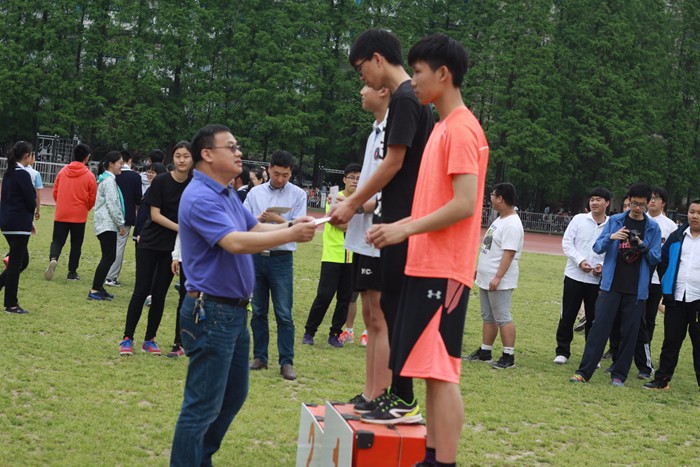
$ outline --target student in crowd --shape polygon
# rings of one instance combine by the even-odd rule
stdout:
[[[12,314],[27,314],[28,310],[21,307],[18,301],[18,290],[20,274],[29,264],[28,242],[31,234],[35,233],[33,222],[36,209],[36,192],[29,173],[24,169],[30,162],[32,151],[31,143],[24,141],[18,141],[10,150],[7,161],[8,168],[3,178],[0,199],[0,228],[9,246],[9,258],[7,267],[0,275],[0,289],[5,288],[4,301],[5,312]]]
[[[610,204],[611,192],[603,187],[596,187],[590,192],[588,203],[591,212],[576,215],[570,222],[565,231],[562,241],[562,246],[564,253],[567,257],[567,262],[564,273],[564,281],[561,312],[556,335],[557,344],[554,364],[565,364],[570,357],[570,346],[573,339],[573,324],[583,301],[585,313],[585,336],[587,337],[595,317],[595,303],[598,296],[600,279],[604,255],[599,255],[592,250],[592,246],[599,236],[608,218],[606,213]]]
[[[327,343],[334,347],[343,347],[340,337],[343,325],[347,317],[349,304],[352,297],[352,253],[344,249],[345,233],[348,225],[335,225],[325,224],[323,235],[323,249],[321,267],[316,297],[312,303],[306,323],[302,344],[313,345],[315,335],[334,297],[336,298],[336,303]],[[345,186],[339,197],[344,198],[351,195],[355,190],[360,177],[361,165],[351,162],[345,169],[345,174],[343,179]],[[326,213],[330,208],[330,203],[326,203]]]
[[[46,280],[51,280],[54,275],[62,249],[70,233],[71,240],[67,279],[75,281],[80,280],[78,270],[88,213],[93,207],[95,203],[97,187],[95,177],[87,166],[91,156],[90,147],[85,144],[78,144],[73,150],[73,161],[58,172],[53,187],[53,195],[56,205],[54,217],[53,235],[50,250],[50,260],[44,275]]]
[[[124,223],[124,199],[115,177],[121,173],[123,161],[121,154],[117,151],[110,151],[100,163],[97,182],[98,186],[93,220],[94,224],[94,231],[100,243],[101,253],[101,259],[95,271],[92,286],[88,294],[88,300],[111,300],[115,297],[104,289],[104,282],[110,267],[114,262],[116,256],[117,242],[117,234],[124,236],[126,229]]]
[[[116,257],[114,262],[110,268],[105,281],[105,285],[115,287],[120,287],[121,285],[119,278],[122,266],[124,254],[132,226],[136,223],[136,211],[141,202],[142,197],[141,178],[139,174],[131,169],[132,156],[128,151],[122,150],[121,154],[123,162],[121,173],[116,175],[116,181],[122,195],[124,201],[125,219],[125,233],[117,235]]]
[[[123,339],[120,343],[120,355],[131,355],[133,351],[133,341],[136,328],[140,318],[145,301],[150,292],[152,299],[148,317],[148,324],[141,350],[154,355],[162,354],[155,340],[163,313],[166,296],[173,277],[171,266],[174,246],[178,230],[178,209],[181,196],[192,177],[192,160],[188,142],[182,141],[173,147],[173,159],[176,169],[153,178],[146,201],[150,207],[150,217],[140,234],[137,248],[135,286],[128,308]]]
[[[482,322],[482,345],[465,360],[492,362],[492,348],[496,338],[500,334],[503,350],[502,356],[491,365],[497,369],[506,369],[515,367],[514,350],[516,339],[516,329],[511,313],[512,293],[517,286],[519,275],[519,259],[523,249],[524,233],[522,223],[515,209],[516,195],[515,187],[509,183],[498,183],[494,188],[490,196],[492,207],[499,215],[486,232],[480,250],[475,284],[479,287]]]
[[[688,223],[682,226],[669,236],[663,247],[659,267],[659,274],[662,278],[661,285],[666,307],[664,315],[664,338],[660,358],[660,364],[653,380],[643,385],[644,389],[669,389],[669,383],[673,376],[678,362],[679,355],[685,336],[689,334],[692,345],[693,365],[697,384],[700,386],[700,323],[698,318],[700,314],[700,200],[695,200],[690,203],[688,210]]]
[[[41,198],[41,191],[43,188],[43,183],[42,178],[40,172],[34,169],[33,166],[36,161],[35,153],[33,152],[29,156],[28,165],[23,168],[30,174],[32,182],[35,188],[36,194],[36,200],[37,206],[35,214],[35,219],[38,220],[40,219]]]

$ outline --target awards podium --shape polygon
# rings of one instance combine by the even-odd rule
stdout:
[[[352,404],[326,402],[324,406],[312,404],[301,404],[301,410],[296,463],[296,467],[409,467],[423,460],[426,443],[426,430],[423,424],[401,425],[378,425],[361,422],[358,415],[354,413]]]

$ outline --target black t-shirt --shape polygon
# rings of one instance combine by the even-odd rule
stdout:
[[[388,146],[395,145],[406,145],[407,148],[402,167],[383,189],[381,193],[381,222],[394,222],[410,215],[417,178],[424,148],[434,125],[434,118],[430,107],[426,105],[421,105],[416,97],[409,79],[400,85],[392,95],[390,100],[386,128],[383,157],[385,157]]]
[[[637,295],[641,261],[642,261],[641,254],[637,254],[630,257],[632,248],[628,241],[620,241],[618,249],[618,255],[611,290],[615,292],[627,294]],[[640,240],[643,240],[646,223],[646,216],[641,220],[634,220],[628,215],[625,220],[623,225],[630,231],[635,231]]]
[[[182,183],[176,181],[169,172],[158,175],[154,178],[149,189],[145,200],[145,204],[160,208],[160,213],[168,219],[178,224],[178,210],[181,197],[184,190],[189,183],[192,177],[190,176]],[[138,247],[158,251],[172,251],[175,243],[177,232],[162,226],[154,221],[149,217],[141,232]]]

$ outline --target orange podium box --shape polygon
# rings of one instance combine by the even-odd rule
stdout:
[[[348,467],[409,467],[422,460],[425,454],[426,438],[426,430],[423,424],[403,425],[377,425],[361,422],[358,415],[354,413],[351,404],[326,402],[323,413],[320,413],[320,407],[302,405],[302,413],[297,454],[297,466]]]

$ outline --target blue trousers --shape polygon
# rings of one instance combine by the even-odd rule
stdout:
[[[617,357],[612,367],[611,378],[618,378],[624,382],[627,378],[633,357],[640,324],[645,308],[645,300],[637,300],[637,295],[624,294],[601,291],[596,303],[595,318],[593,325],[586,341],[584,352],[580,365],[576,373],[588,380],[592,377],[603,354],[605,345],[609,337],[617,316],[620,315],[620,345]]]
[[[247,309],[211,302],[204,302],[205,319],[196,324],[193,315],[195,300],[189,296],[185,296],[180,311],[182,345],[189,360],[182,407],[175,429],[170,462],[170,466],[212,466],[211,457],[219,448],[226,431],[245,401],[249,385],[249,372],[248,359],[250,339],[247,327]]]
[[[269,311],[269,301],[271,296],[277,326],[277,342],[280,365],[293,364],[294,354],[294,326],[292,314],[293,298],[293,254],[287,254],[279,256],[263,256],[259,254],[253,255],[255,274],[255,283],[252,304],[251,328],[253,336],[253,356],[268,363],[269,327],[268,317]]]

